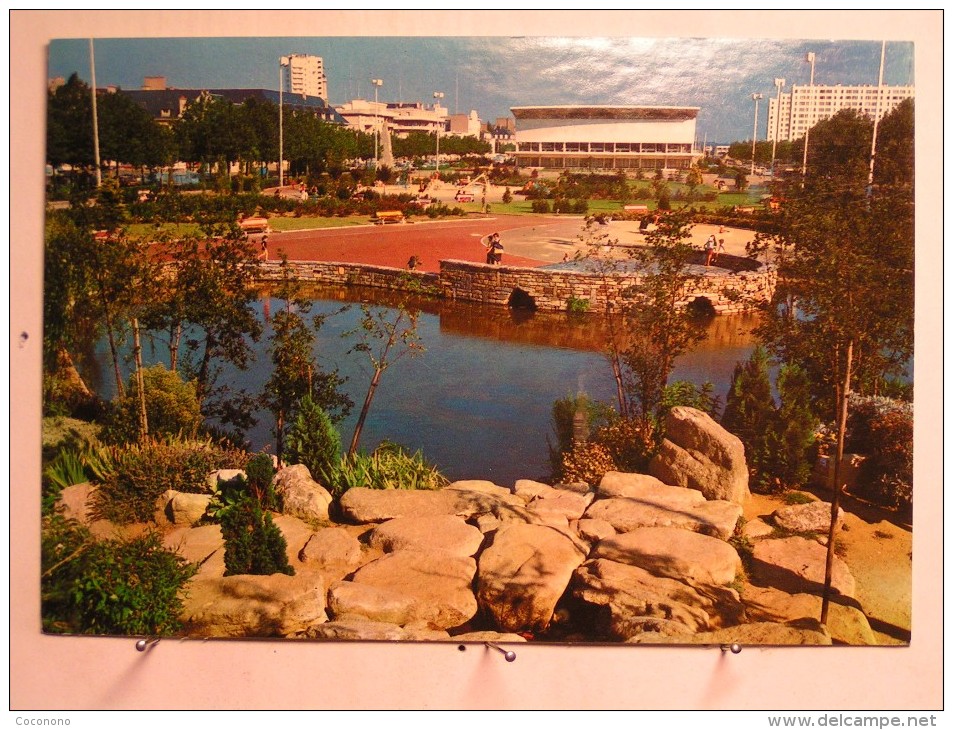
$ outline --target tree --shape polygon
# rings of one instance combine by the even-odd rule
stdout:
[[[356,453],[365,421],[383,374],[390,366],[407,355],[415,356],[425,352],[418,333],[419,311],[409,308],[404,302],[393,309],[361,305],[362,317],[358,327],[346,333],[345,336],[357,336],[358,341],[349,351],[364,353],[371,364],[373,372],[348,451],[349,458]]]
[[[740,363],[736,365],[721,421],[722,426],[741,440],[744,445],[746,459],[753,483],[763,486],[768,481],[769,469],[768,439],[775,412],[770,379],[768,371],[768,356],[763,347],[757,346],[744,364]]]
[[[821,622],[827,621],[835,533],[842,485],[841,478],[849,395],[855,387],[863,394],[887,376],[901,373],[913,350],[913,200],[910,186],[886,184],[872,190],[867,187],[872,127],[869,121],[847,110],[815,126],[811,135],[806,179],[785,186],[779,233],[792,247],[779,269],[779,298],[758,332],[774,355],[784,363],[798,364],[810,379],[816,409],[838,425],[834,474],[835,481]],[[793,294],[796,310],[787,303],[786,294]]]

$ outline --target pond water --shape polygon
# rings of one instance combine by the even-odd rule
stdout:
[[[418,303],[422,311],[418,327],[425,353],[400,359],[385,371],[364,427],[360,447],[370,451],[385,438],[422,453],[450,479],[487,479],[509,487],[519,478],[542,479],[548,478],[548,440],[552,438],[551,411],[553,401],[578,392],[614,403],[614,382],[604,352],[606,337],[604,323],[598,316],[534,313],[463,303],[429,300]],[[338,314],[344,304],[358,302],[354,290],[320,289],[309,293],[314,299],[313,313],[332,313],[319,331],[314,353],[323,369],[337,368],[347,379],[343,389],[356,404],[350,417],[339,425],[343,444],[349,444],[372,372],[366,355],[348,352],[355,342],[341,336],[359,323],[361,309],[355,305]],[[693,351],[678,359],[673,377],[701,384],[710,380],[723,402],[736,363],[747,358],[755,344],[750,330],[758,323],[755,315],[716,316],[708,327],[708,337]],[[265,335],[256,346],[256,360],[246,372],[224,369],[220,378],[253,394],[260,393],[269,376],[268,344],[270,315],[285,304],[279,300],[263,296],[256,307],[265,324]],[[247,434],[253,448],[274,451],[273,420],[269,412],[260,412],[258,424]],[[101,353],[99,378],[104,396],[111,396],[108,360]],[[143,356],[152,363],[165,360],[163,353],[146,345]],[[389,305],[380,291],[365,294],[378,305]]]

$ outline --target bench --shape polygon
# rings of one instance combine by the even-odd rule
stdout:
[[[239,225],[242,231],[246,233],[269,233],[270,229],[267,218],[261,217],[250,217],[239,221]]]
[[[644,205],[625,205],[623,210],[627,212],[648,213],[648,206]]]
[[[402,211],[378,211],[372,219],[373,223],[380,225],[388,223],[403,223],[405,219]]]

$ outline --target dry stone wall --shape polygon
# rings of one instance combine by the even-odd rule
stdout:
[[[293,262],[294,276],[299,280],[316,284],[370,287],[394,291],[408,291],[499,306],[526,306],[545,311],[567,311],[573,300],[585,302],[587,311],[605,312],[607,302],[618,301],[632,287],[640,283],[642,277],[637,274],[617,274],[610,277],[595,273],[485,264],[453,260],[442,260],[439,273],[418,272],[389,267],[337,262]],[[778,276],[773,268],[762,268],[757,271],[703,276],[687,288],[680,302],[684,306],[699,298],[706,298],[718,314],[727,314],[748,311],[771,300]],[[266,262],[262,266],[260,278],[264,282],[280,281],[281,271],[279,262]]]

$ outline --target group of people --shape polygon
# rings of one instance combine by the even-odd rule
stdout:
[[[486,263],[492,265],[496,265],[501,263],[504,248],[500,240],[500,234],[495,232],[487,237],[485,245],[487,249],[486,259]]]

